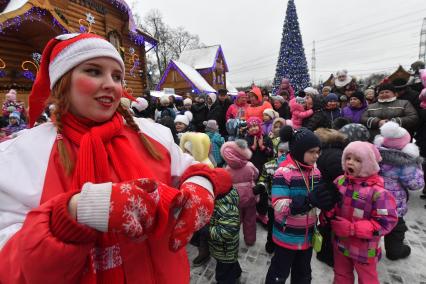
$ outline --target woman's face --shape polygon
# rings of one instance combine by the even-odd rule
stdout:
[[[254,105],[258,104],[258,96],[257,98],[256,94],[252,93],[249,93],[249,99],[252,105]]]
[[[374,90],[371,90],[367,92],[366,93],[365,95],[366,99],[370,100],[374,100],[374,95],[375,97]]]
[[[70,112],[76,116],[89,119],[95,122],[103,122],[109,120],[114,114],[120,102],[123,90],[122,85],[123,74],[119,63],[112,59],[103,57],[93,59],[86,61],[74,68],[71,74],[71,85],[69,94],[70,98]]]
[[[312,109],[313,105],[313,101],[312,97],[307,95],[305,98],[306,103],[305,104],[305,108],[308,109]]]
[[[349,102],[351,107],[356,108],[360,108],[362,107],[362,103],[359,99],[355,97],[351,97]]]
[[[240,96],[237,100],[239,104],[246,104],[247,102],[247,96]]]
[[[396,94],[390,90],[383,90],[378,94],[378,98],[382,100],[389,99],[390,99],[396,96]]]
[[[280,101],[276,100],[274,100],[273,105],[274,109],[277,110],[281,108],[282,104]]]
[[[324,97],[328,95],[330,93],[330,89],[328,88],[323,88],[322,90],[322,94]]]

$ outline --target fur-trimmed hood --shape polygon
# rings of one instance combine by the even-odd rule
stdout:
[[[314,131],[314,132],[320,140],[322,145],[339,145],[343,146],[343,148],[348,144],[347,141],[347,136],[337,130],[325,128],[319,128]]]
[[[223,144],[220,150],[222,157],[231,168],[236,169],[241,168],[245,166],[252,156],[252,151],[248,148],[247,141],[239,139],[235,141],[229,141]]]
[[[409,154],[405,153],[401,150],[391,149],[383,147],[378,147],[380,153],[382,157],[382,162],[380,163],[394,165],[406,166],[413,165],[417,165],[421,166],[422,162],[423,162],[423,158],[419,156],[415,157],[414,157]]]

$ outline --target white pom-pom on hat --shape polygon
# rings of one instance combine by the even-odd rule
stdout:
[[[400,138],[407,134],[407,130],[399,126],[396,122],[390,121],[383,124],[380,128],[381,135],[385,137],[386,138]]]
[[[188,119],[190,123],[193,119],[193,115],[191,111],[185,111],[184,114]]]
[[[405,147],[409,142],[410,144],[411,137],[407,130],[399,126],[396,122],[390,121],[384,124],[380,129],[381,134],[384,138],[383,139],[382,145],[387,148],[396,149],[400,150]]]
[[[140,97],[136,98],[136,101],[131,102],[131,107],[133,107],[140,112],[148,108],[148,102],[145,98]]]

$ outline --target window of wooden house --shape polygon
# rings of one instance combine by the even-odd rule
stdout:
[[[119,51],[120,51],[121,45],[121,39],[119,35],[116,31],[113,31],[108,34],[108,39],[111,44]]]

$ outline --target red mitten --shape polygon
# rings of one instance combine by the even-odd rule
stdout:
[[[151,179],[140,179],[127,182],[117,183],[112,185],[110,209],[108,227],[108,231],[123,233],[124,234],[131,238],[140,239],[145,238],[147,234],[153,231],[155,226],[156,221],[157,205],[159,201],[159,197],[158,188],[159,184],[155,181]]]
[[[217,168],[213,169],[205,164],[199,163],[190,166],[183,174],[181,178],[181,184],[191,177],[196,176],[201,176],[206,178],[212,183],[213,187],[214,194],[215,196],[228,194],[232,187],[232,179],[229,173],[225,169],[221,168]]]
[[[337,236],[342,237],[346,237],[353,236],[354,234],[354,224],[346,219],[338,216],[337,215],[335,220],[331,220],[331,226],[332,230]]]
[[[354,225],[355,236],[362,239],[370,239],[373,237],[374,227],[372,223],[368,220],[362,220],[355,222]]]
[[[180,188],[180,195],[178,196],[174,207],[177,211],[175,215],[176,223],[173,229],[169,242],[169,248],[173,251],[177,251],[188,243],[194,232],[200,229],[209,222],[214,209],[214,199],[208,190],[197,184],[190,182],[185,182]]]

